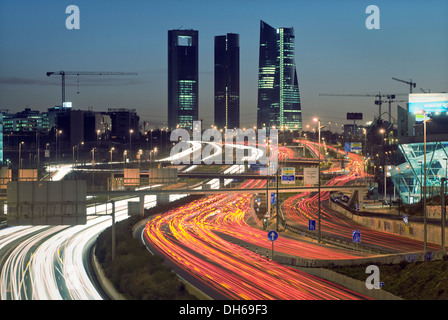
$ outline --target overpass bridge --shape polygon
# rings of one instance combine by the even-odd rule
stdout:
[[[318,187],[300,186],[288,187],[280,186],[274,188],[270,187],[256,188],[203,188],[198,187],[193,189],[191,188],[184,188],[170,189],[156,188],[133,190],[113,190],[109,191],[105,190],[89,191],[87,192],[87,196],[96,197],[110,197],[110,198],[127,196],[134,197],[139,197],[140,207],[140,211],[143,215],[144,205],[144,197],[150,195],[155,195],[157,198],[157,204],[168,204],[170,195],[211,195],[219,193],[236,194],[264,194],[266,197],[266,202],[268,207],[268,211],[270,211],[270,202],[271,194],[280,193],[291,193],[318,192],[319,188]],[[363,207],[363,192],[367,189],[367,185],[344,185],[342,186],[321,186],[319,191],[324,192],[338,191],[344,193],[349,193],[357,197],[353,200],[358,202],[361,208]]]

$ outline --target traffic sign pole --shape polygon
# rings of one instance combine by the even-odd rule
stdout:
[[[271,260],[273,260],[274,254],[274,241],[276,241],[278,237],[278,233],[277,232],[272,230],[268,234],[268,238],[272,243],[272,256]]]

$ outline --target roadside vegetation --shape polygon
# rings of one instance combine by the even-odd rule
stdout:
[[[377,264],[380,271],[380,282],[384,283],[382,289],[406,300],[448,300],[448,257],[446,254],[442,260],[422,262],[402,262],[398,264]],[[329,268],[332,270],[358,280],[365,281],[369,275],[365,273],[368,264],[365,265],[336,267]]]
[[[165,265],[161,257],[152,255],[140,241],[132,236],[132,227],[143,217],[131,217],[126,220],[116,223],[116,247],[115,258],[112,262],[112,252],[111,248],[112,238],[112,231],[110,227],[100,234],[97,240],[95,253],[107,277],[114,285],[117,291],[125,296],[128,300],[196,300],[197,298],[188,292],[185,285],[170,268]],[[145,216],[169,210],[174,204],[170,206],[160,206],[146,211]],[[181,203],[185,201],[181,199]],[[175,205],[179,205],[178,201]]]

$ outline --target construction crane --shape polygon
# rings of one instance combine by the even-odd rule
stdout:
[[[416,83],[411,81],[413,80],[411,78],[410,81],[407,81],[399,79],[392,77],[392,79],[397,81],[405,83],[410,85],[410,93],[412,93],[412,88],[415,88],[416,87]]]
[[[123,72],[101,72],[81,71],[59,71],[55,72],[48,72],[45,74],[49,77],[53,75],[57,75],[61,76],[62,82],[62,104],[64,104],[65,100],[65,77],[68,75],[73,75],[82,76],[86,75],[91,76],[116,76],[133,75],[137,75],[137,73]]]
[[[391,124],[391,103],[394,102],[409,102],[406,100],[395,100],[396,95],[397,96],[406,96],[409,94],[381,94],[380,92],[377,94],[319,94],[319,96],[343,96],[364,97],[375,97],[375,105],[378,105],[379,109],[379,113],[378,119],[381,120],[381,116],[382,114],[381,110],[383,102],[384,103],[389,103],[389,121]]]

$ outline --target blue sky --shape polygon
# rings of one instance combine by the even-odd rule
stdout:
[[[346,123],[346,112],[362,112],[366,121],[378,114],[378,107],[374,105],[374,98],[324,97],[318,93],[364,94],[387,93],[406,94],[410,90],[406,84],[395,81],[391,77],[414,81],[418,84],[415,90],[448,91],[448,1],[434,0],[355,0],[327,1],[323,0],[265,1],[242,0],[238,1],[210,1],[95,0],[0,0],[0,108],[16,112],[26,107],[43,111],[61,102],[60,77],[47,77],[45,72],[62,70],[79,71],[112,71],[137,72],[138,76],[108,78],[98,77],[67,77],[66,100],[73,102],[75,108],[99,111],[120,107],[135,108],[143,119],[155,125],[167,124],[167,31],[178,28],[199,30],[200,92],[199,113],[206,123],[211,123],[213,116],[213,37],[231,32],[240,34],[241,116],[242,127],[254,125],[256,121],[259,24],[262,19],[274,27],[294,27],[296,38],[296,62],[302,101],[304,125],[311,124],[310,119],[316,115],[324,121]],[[69,30],[65,27],[66,7],[73,4],[80,8],[80,30]],[[380,30],[368,30],[365,26],[367,5],[376,4],[380,10]],[[392,115],[396,115],[394,103]]]

